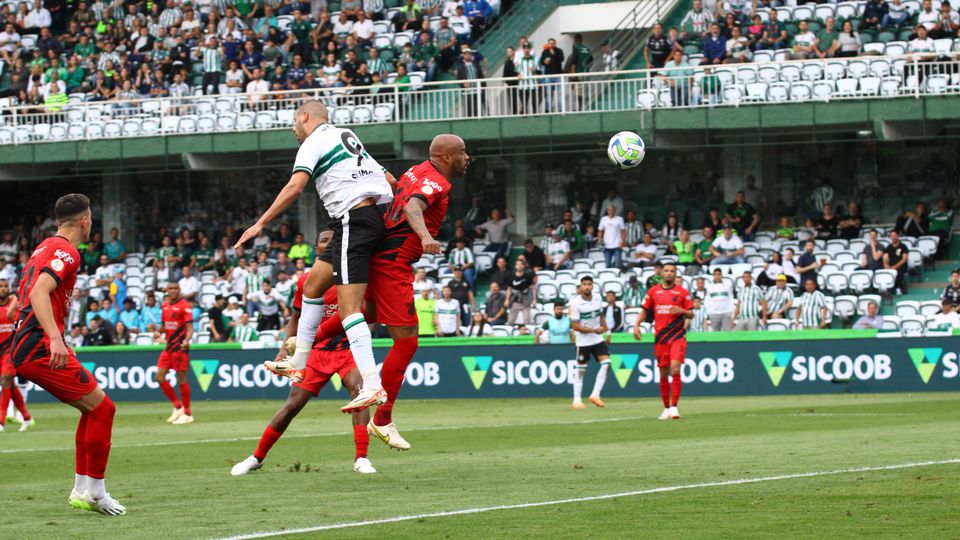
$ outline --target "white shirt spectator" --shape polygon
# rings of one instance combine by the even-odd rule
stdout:
[[[743,248],[743,243],[739,237],[735,235],[732,236],[728,239],[721,235],[716,238],[712,244],[721,254],[725,254],[739,250]]]
[[[200,288],[200,282],[195,276],[191,275],[192,276],[181,278],[178,282],[182,296],[188,297],[197,293]]]
[[[43,85],[41,93],[44,99],[48,99],[50,95],[66,92],[66,86],[63,80],[58,80],[56,81],[51,81],[48,83]]]
[[[348,35],[352,33],[354,24],[352,21],[345,19],[341,19],[333,26],[333,32],[339,36],[341,35],[344,36]]]
[[[15,262],[16,256],[18,249],[17,245],[13,243],[0,243],[0,254],[3,254],[4,259],[8,262],[12,263]]]
[[[640,243],[635,246],[634,251],[634,257],[637,262],[655,262],[657,259],[657,254],[658,250],[657,245],[652,243],[648,244]],[[641,257],[641,254],[651,255],[648,257]]]
[[[471,33],[471,26],[467,15],[455,16],[449,17],[448,23],[455,33],[461,35],[466,35]]]
[[[564,256],[570,253],[570,247],[567,241],[563,239],[549,243],[546,254],[551,258],[552,263],[555,264],[562,260]]]
[[[265,234],[261,234],[254,239],[253,244],[253,249],[256,254],[262,251],[269,252],[271,243],[271,239]],[[270,274],[264,274],[263,269],[263,265],[261,265],[260,273],[266,275]]]
[[[288,277],[288,279],[284,281],[278,280],[273,290],[275,290],[281,294],[284,298],[286,302],[286,300],[292,299],[292,291],[296,285],[296,279],[292,277]]]
[[[113,265],[107,265],[98,267],[94,272],[94,280],[97,281],[108,279],[112,280],[116,273]]]
[[[427,289],[431,291],[434,296],[437,296],[437,287],[435,282],[431,279],[427,278],[427,279],[421,281],[415,279],[412,284],[415,297],[419,297],[422,290]]]
[[[614,207],[618,216],[622,215],[623,211],[624,203],[622,198],[616,195],[612,197],[608,197],[602,200],[600,207],[600,212],[606,212],[606,209],[610,206]]]
[[[622,241],[622,233],[626,228],[623,218],[619,216],[612,217],[605,215],[600,219],[599,228],[603,234],[603,243],[605,248],[610,249],[620,248]]]
[[[921,10],[918,15],[917,24],[922,25],[929,31],[935,27],[939,20],[939,12],[932,9],[929,11]]]
[[[256,304],[258,311],[265,316],[271,316],[276,315],[279,311],[281,302],[285,302],[284,296],[274,288],[268,293],[262,290],[256,291],[247,297],[248,300]]]
[[[444,2],[442,12],[442,16],[449,18],[456,16],[456,8],[463,5],[463,2],[459,1],[452,0],[448,0]]]
[[[800,283],[800,278],[799,273],[796,269],[796,264],[792,261],[784,260],[782,267],[782,273],[787,276],[792,278],[795,283]]]
[[[231,70],[227,69],[225,77],[225,81],[228,85],[232,82],[236,82],[240,85],[233,87],[227,86],[226,92],[233,94],[240,93],[243,86],[243,83],[245,76],[241,69]]]
[[[15,30],[11,33],[7,33],[6,31],[0,32],[0,49],[9,53],[13,53],[16,49],[21,39],[20,35]]]
[[[458,300],[452,298],[448,300],[441,298],[436,301],[435,308],[438,320],[438,330],[444,334],[455,334],[459,325],[460,311],[460,304]]]
[[[954,312],[947,313],[939,313],[932,318],[933,320],[932,325],[934,329],[939,329],[947,327],[954,328],[960,328],[960,313]]]
[[[920,53],[935,52],[935,47],[934,40],[928,37],[925,39],[916,38],[910,41],[908,45],[908,51],[912,53]]]
[[[12,291],[16,291],[15,287],[17,284],[17,279],[18,279],[16,267],[12,264],[5,264],[1,270],[0,268],[0,279],[6,279]]]
[[[342,70],[341,65],[337,63],[332,66],[324,65],[321,69],[323,82],[324,86],[331,87],[335,86]]]
[[[46,28],[50,26],[52,22],[51,12],[45,8],[41,6],[39,10],[35,8],[28,13],[26,21],[26,28]]]
[[[704,304],[708,315],[732,313],[734,311],[733,300],[733,294],[728,283],[722,281],[719,283],[711,282],[705,283],[706,297]]]
[[[371,39],[375,34],[373,20],[367,19],[362,22],[358,21],[353,24],[353,31],[356,35],[358,39],[367,40]]]
[[[248,271],[238,266],[232,270],[230,278],[231,279],[234,291],[240,294],[244,293],[246,289],[246,278],[248,274]]]
[[[246,85],[246,94],[251,94],[248,99],[253,102],[258,102],[264,99],[264,95],[252,95],[255,94],[260,94],[269,91],[269,84],[266,80],[261,79],[257,80],[253,80]]]
[[[237,322],[240,318],[243,313],[243,311],[239,306],[232,309],[228,307],[223,310],[223,315],[229,319],[233,322]]]

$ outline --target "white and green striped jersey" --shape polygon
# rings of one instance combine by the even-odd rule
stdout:
[[[641,242],[643,237],[643,227],[641,223],[635,220],[630,222],[625,222],[626,238],[626,244],[629,246],[633,246]]]
[[[635,288],[628,286],[624,288],[623,297],[623,301],[626,307],[641,307],[645,294],[644,288],[641,285]]]
[[[454,299],[446,300],[442,298],[436,301],[435,306],[438,322],[438,330],[445,334],[455,334],[460,321],[460,304],[458,300]]]
[[[570,252],[570,247],[568,242],[564,240],[559,240],[561,241],[551,242],[547,248],[546,253],[551,259],[554,264]]]
[[[818,328],[822,321],[823,309],[826,305],[825,297],[822,292],[818,291],[812,292],[805,292],[801,295],[799,303],[800,317],[800,321],[803,328]]]
[[[684,30],[688,29],[697,34],[704,34],[709,28],[710,24],[714,22],[713,14],[703,9],[699,12],[692,10],[689,11],[681,22],[681,26]]]
[[[393,201],[393,192],[385,177],[385,169],[367,153],[359,139],[351,130],[338,128],[329,123],[317,127],[305,140],[298,151],[293,172],[305,172],[315,181],[317,192],[331,218],[340,219],[352,208],[367,198],[374,198],[377,204],[384,204]]]
[[[603,307],[603,303],[598,295],[593,294],[590,299],[586,299],[582,295],[578,294],[571,298],[569,309],[570,311],[570,320],[573,322],[579,322],[581,326],[591,329],[602,328],[601,322]],[[595,333],[585,333],[576,331],[576,347],[592,346],[601,343],[604,339],[603,335]]]
[[[691,319],[690,332],[705,332],[706,330],[707,313],[705,308],[701,304],[701,307],[693,310],[694,317]]]
[[[202,50],[202,56],[204,72],[209,73],[218,72],[222,71],[222,55],[219,47],[204,47]]]
[[[532,78],[538,74],[538,67],[536,57],[532,56],[520,56],[516,62],[516,69],[521,78],[518,86],[523,89],[531,89],[537,86],[536,80]]]
[[[249,299],[253,294],[262,290],[262,285],[265,280],[264,276],[258,273],[247,272],[244,281],[245,286],[244,293]]]
[[[778,287],[772,287],[767,290],[766,296],[768,311],[768,313],[772,314],[783,309],[786,304],[794,299],[793,291],[789,288],[785,287],[781,289]]]
[[[755,285],[751,285],[748,287],[742,287],[739,291],[739,319],[757,319],[761,317],[762,311],[761,301],[763,298],[763,294],[759,287]]]
[[[474,256],[471,250],[467,248],[459,249],[454,248],[451,252],[448,259],[448,263],[454,266],[465,266],[468,264],[473,264],[475,260]]]
[[[231,337],[234,342],[242,343],[249,342],[256,342],[259,338],[258,332],[254,329],[247,326],[238,325],[232,330]]]

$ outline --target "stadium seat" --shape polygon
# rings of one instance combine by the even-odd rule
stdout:
[[[811,81],[816,81],[824,78],[824,65],[818,62],[816,63],[804,63],[801,68],[804,78]]]
[[[832,98],[834,86],[832,81],[818,81],[814,83],[813,89],[814,99],[827,101]]]
[[[860,89],[862,95],[875,96],[879,94],[882,82],[880,78],[876,77],[864,77],[860,79]]]
[[[234,130],[236,127],[237,117],[231,114],[220,114],[217,118],[217,130],[222,131],[227,131]]]
[[[277,123],[281,126],[289,127],[294,125],[294,119],[295,109],[279,109],[277,112]]]
[[[901,320],[899,316],[894,316],[888,315],[883,317],[883,321],[880,330],[882,332],[900,332],[901,328]]]
[[[941,300],[930,300],[926,301],[920,302],[919,309],[919,315],[926,317],[931,317],[941,312]]]
[[[811,21],[816,19],[815,12],[811,7],[807,5],[794,7],[791,11],[791,19],[795,21]]]
[[[886,96],[894,96],[899,95],[901,86],[901,81],[899,77],[886,77],[881,81],[880,88],[880,94]]]
[[[247,111],[248,112],[241,112],[237,117],[236,122],[237,128],[243,130],[252,129],[255,124],[256,117],[255,113]]]
[[[347,107],[339,107],[335,109],[332,115],[333,123],[336,124],[349,124],[352,119],[352,112],[351,108]]]
[[[20,45],[24,51],[29,52],[33,50],[36,46],[37,36],[33,35],[23,35],[20,39]]]
[[[813,86],[811,82],[807,81],[795,81],[790,88],[790,99],[793,101],[807,101],[811,98],[813,90]]]
[[[161,131],[165,133],[173,133],[177,131],[179,125],[180,117],[178,116],[163,116],[161,119]]]
[[[399,32],[394,35],[394,39],[393,44],[396,49],[402,49],[403,46],[408,43],[412,43],[414,38],[413,36],[413,32],[409,31],[405,31],[403,32]]]
[[[766,330],[769,331],[786,331],[791,329],[791,321],[787,319],[770,319],[767,321]]]
[[[767,100],[768,92],[768,85],[763,82],[751,82],[746,85],[747,94],[745,98],[746,101],[750,101],[759,102]],[[751,73],[751,71],[747,71],[747,73]]]
[[[836,84],[837,88],[834,94],[837,97],[852,97],[858,94],[858,80],[851,78],[843,78],[836,80]]]
[[[654,90],[641,90],[637,92],[636,106],[641,109],[648,110],[652,109],[657,103],[657,92]]]
[[[119,122],[114,121],[110,121],[103,124],[103,136],[106,138],[118,138],[122,136],[123,132],[123,125]]]
[[[834,303],[833,312],[836,316],[844,320],[848,320],[854,317],[857,312],[857,297],[852,295],[840,295],[833,298]]]
[[[815,10],[815,17],[825,24],[828,17],[835,17],[836,11],[834,4],[820,4],[816,5]]]
[[[770,85],[767,92],[767,99],[771,102],[783,102],[789,100],[789,90],[790,86],[789,83],[783,82],[778,82]]]
[[[847,63],[847,76],[858,79],[867,75],[869,71],[869,66],[866,62],[859,60],[852,60]]]
[[[618,280],[607,280],[602,283],[602,289],[604,294],[611,291],[615,293],[618,298],[622,297],[624,288],[622,282]]]
[[[873,282],[873,273],[868,270],[859,270],[853,272],[848,276],[849,286],[856,293],[861,294],[870,289]]]
[[[768,67],[760,67],[757,72],[759,80],[765,83],[771,83],[780,81],[780,75],[781,71],[778,67],[770,66]]]
[[[919,337],[924,335],[926,326],[926,318],[919,315],[908,315],[904,316],[901,316],[900,327],[901,334],[906,337]]]
[[[152,345],[153,341],[152,336],[148,333],[141,333],[136,336],[135,345]]]
[[[354,108],[352,115],[352,123],[357,124],[363,124],[370,123],[373,118],[373,110],[371,106],[367,105],[359,105]]]
[[[195,117],[185,116],[180,118],[177,127],[177,132],[182,133],[191,133],[196,132],[197,128],[197,121]]]
[[[255,124],[258,129],[269,129],[273,128],[276,122],[276,116],[274,111],[260,111],[256,113]]]
[[[84,111],[77,108],[66,110],[67,122],[70,123],[78,123],[84,121]]]
[[[825,276],[826,285],[829,290],[835,294],[839,295],[848,288],[849,284],[847,276],[845,274],[837,272],[838,273],[832,273]]]
[[[217,125],[217,118],[212,115],[206,115],[200,116],[197,120],[197,131],[201,133],[207,133],[211,132],[216,131]]]
[[[537,283],[537,298],[541,300],[551,300],[560,296],[560,293],[557,284],[550,282]]]
[[[863,52],[866,54],[871,54],[880,55],[884,54],[885,47],[885,43],[879,42],[874,42],[872,43],[868,43],[863,45]]]
[[[393,103],[386,103],[384,104],[378,104],[374,106],[373,113],[373,119],[377,122],[391,122],[394,118],[394,111],[395,107]]]
[[[885,44],[884,54],[888,56],[897,56],[905,54],[907,50],[907,43],[903,41],[898,41],[894,42],[890,42]]]
[[[491,327],[492,331],[492,335],[498,337],[507,337],[511,336],[513,332],[513,327],[506,325],[494,325]]]
[[[803,77],[801,66],[797,64],[785,64],[780,67],[779,74],[781,81],[793,83],[793,82],[798,81]]]
[[[928,76],[925,81],[926,91],[935,94],[940,94],[945,92],[949,83],[949,79],[947,75],[936,74]]]
[[[828,61],[825,68],[826,74],[826,78],[833,80],[837,80],[845,77],[846,73],[846,63],[843,61]]]
[[[758,70],[756,67],[748,66],[737,68],[736,73],[737,84],[748,85],[758,80]]]

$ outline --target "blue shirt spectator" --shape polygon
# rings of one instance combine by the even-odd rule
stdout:
[[[486,20],[490,18],[493,12],[491,6],[484,0],[467,0],[464,5],[464,14],[471,19],[478,16],[482,16]]]
[[[101,309],[98,315],[105,321],[109,321],[110,325],[115,325],[119,319],[119,312],[112,303],[111,300],[105,298],[101,303]]]
[[[121,263],[123,262],[122,258],[125,256],[126,252],[125,244],[119,238],[118,228],[112,228],[110,233],[112,238],[107,242],[104,245],[103,253],[107,256],[110,262],[117,263]]]
[[[140,314],[136,309],[132,300],[128,299],[123,302],[124,308],[119,315],[119,319],[129,331],[139,331],[143,329]]]
[[[711,25],[711,33],[705,38],[703,47],[704,55],[704,63],[713,64],[719,64],[723,62],[726,54],[726,38],[721,35],[718,25],[715,23]]]
[[[155,329],[159,329],[161,322],[161,308],[152,296],[147,298],[146,304],[141,309],[141,323],[145,329],[154,324]]]

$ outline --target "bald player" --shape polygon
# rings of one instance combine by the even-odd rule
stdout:
[[[369,278],[370,261],[385,232],[383,216],[377,205],[392,202],[395,181],[377,161],[370,156],[352,130],[339,128],[330,124],[327,108],[318,101],[308,101],[296,110],[293,131],[300,145],[290,179],[271,205],[254,225],[246,230],[237,243],[237,247],[257,237],[263,228],[296,201],[309,181],[313,180],[320,198],[331,218],[332,239],[309,274],[303,290],[303,307],[298,325],[296,351],[293,356],[279,361],[266,361],[265,365],[269,370],[298,382],[303,380],[308,357],[323,314],[323,295],[332,285],[337,284],[339,316],[350,344],[350,350],[363,380],[363,387],[354,399],[340,410],[344,412],[358,411],[386,400],[373,354],[371,334],[361,310]]]
[[[391,447],[402,450],[410,449],[410,445],[399,433],[392,419],[392,411],[409,364],[417,350],[419,322],[414,306],[413,277],[412,265],[425,253],[440,254],[440,243],[435,239],[446,213],[452,180],[465,174],[470,160],[463,139],[453,134],[442,134],[434,137],[429,150],[429,159],[411,168],[400,177],[396,196],[384,216],[386,235],[373,257],[367,294],[367,313],[376,321],[387,326],[394,343],[386,358],[381,371],[382,383],[388,400],[379,407],[368,425],[369,432]],[[323,322],[318,338],[326,339],[338,335],[342,330],[336,317]]]

